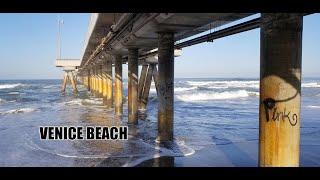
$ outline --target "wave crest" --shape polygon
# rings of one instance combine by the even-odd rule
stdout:
[[[18,83],[16,84],[2,84],[0,85],[0,89],[8,89],[15,88],[19,86],[22,86],[24,84]]]
[[[240,90],[236,91],[231,91],[217,92],[203,93],[185,94],[181,95],[177,95],[177,98],[182,101],[201,101],[216,100],[231,99],[238,98],[242,98],[247,97],[251,95],[256,95],[255,92],[249,92],[245,90]]]

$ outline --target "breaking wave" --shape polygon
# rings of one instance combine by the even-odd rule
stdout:
[[[310,105],[306,107],[310,108],[320,108],[320,106]]]
[[[318,88],[320,87],[320,84],[316,82],[312,82],[310,83],[302,83],[302,85],[300,86],[305,87]]]
[[[0,115],[11,114],[23,113],[27,113],[32,112],[37,110],[33,108],[19,108],[17,109],[9,110],[4,112],[0,112]]]
[[[6,101],[0,98],[0,103],[6,102]]]
[[[250,88],[259,88],[259,81],[186,81],[189,85],[196,86],[208,86],[208,88],[216,89],[223,88],[221,89],[230,88],[243,88],[241,87]]]
[[[245,90],[240,90],[236,91],[232,91],[218,92],[200,93],[189,94],[177,95],[177,98],[182,101],[201,101],[216,100],[231,99],[238,98],[242,98],[247,97],[251,95],[255,95],[258,93],[254,92],[249,92]]]
[[[0,85],[0,89],[9,89],[13,88],[24,85],[20,83],[16,83],[18,84],[2,84]]]
[[[103,105],[102,99],[100,98],[86,99],[82,99],[78,98],[70,101],[68,101],[63,104],[68,105]]]

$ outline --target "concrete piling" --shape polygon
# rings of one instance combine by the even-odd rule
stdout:
[[[123,102],[122,98],[123,94],[122,85],[122,57],[119,55],[117,55],[115,61],[115,99],[114,97],[115,103],[115,114],[118,115],[122,115],[123,113]]]
[[[128,54],[128,122],[130,123],[137,124],[138,122],[138,49],[136,48],[130,48]]]
[[[148,68],[148,64],[143,64],[142,67],[139,80],[138,91],[138,98],[139,102],[142,96],[143,91],[146,77]]]
[[[107,74],[106,61],[103,62],[102,71],[102,89],[103,93],[102,94],[103,100],[103,104],[106,105],[107,93]]]
[[[302,42],[302,36],[303,18],[301,14],[264,14],[263,12],[262,17],[261,32],[261,44],[260,81],[259,133],[259,166],[299,166],[300,142],[300,128],[301,76]]]
[[[61,92],[65,92],[66,86],[68,79],[68,75],[66,71],[64,74],[64,77],[62,85]]]
[[[108,108],[111,108],[113,104],[113,91],[112,84],[113,82],[112,77],[113,79],[112,74],[112,60],[110,59],[106,61],[106,89],[107,87],[106,92],[107,92],[106,96],[106,100],[105,103]]]
[[[157,140],[161,142],[162,141],[173,141],[173,131],[174,109],[174,101],[173,103],[174,97],[174,34],[170,32],[160,32],[158,35],[158,66],[159,70],[158,74],[158,86],[159,84],[158,91],[159,89],[158,97],[159,101],[158,118],[158,135]]]
[[[73,93],[76,94],[78,91],[76,85],[75,77],[74,76],[72,72],[68,72],[69,79],[71,83],[73,89]]]
[[[153,70],[154,65],[149,65],[147,70],[146,75],[145,81],[142,93],[140,99],[139,105],[139,109],[143,109],[142,110],[146,109],[148,101],[149,94],[152,80]]]
[[[103,77],[102,72],[102,65],[100,64],[96,67],[98,67],[98,87],[99,97],[103,97],[103,79],[102,75]]]

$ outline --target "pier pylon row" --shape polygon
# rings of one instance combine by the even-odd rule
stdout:
[[[302,44],[302,28],[303,14],[288,14],[262,13],[261,17],[260,44],[260,89],[259,112],[259,166],[299,166],[300,142],[301,78]],[[158,32],[158,60],[157,64],[139,63],[139,49],[144,47],[130,47],[127,52],[128,70],[128,122],[134,124],[138,124],[138,108],[146,108],[152,77],[155,82],[159,104],[158,109],[158,141],[173,141],[174,101],[174,32]],[[123,94],[122,85],[122,69],[123,57],[120,55],[113,56],[114,62],[110,59],[103,60],[101,64],[97,63],[93,63],[86,67],[86,74],[83,82],[92,93],[99,97],[103,97],[105,102],[108,107],[114,105],[116,114],[121,116],[123,103],[122,98]],[[115,83],[114,94],[112,88],[112,71],[110,71],[113,63],[115,67]],[[138,65],[142,65],[142,72],[139,79],[138,72]]]

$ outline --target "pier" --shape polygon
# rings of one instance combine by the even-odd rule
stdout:
[[[83,51],[79,61],[72,61],[76,64],[69,64],[67,59],[63,65],[62,60],[57,60],[56,67],[64,67],[65,75],[62,87],[63,92],[69,78],[75,93],[76,91],[75,74],[82,84],[96,97],[101,97],[106,108],[114,108],[114,114],[120,117],[123,113],[123,89],[122,80],[123,76],[122,69],[123,63],[128,65],[128,95],[128,123],[134,125],[139,124],[139,114],[144,112],[148,104],[148,98],[152,80],[154,81],[159,102],[158,109],[158,136],[156,140],[160,143],[174,141],[174,58],[181,55],[183,48],[258,28],[260,28],[260,89],[259,112],[259,166],[265,167],[284,166],[299,166],[300,141],[301,82],[302,42],[303,14],[288,14],[262,13],[261,17],[253,19],[224,28],[219,28],[228,24],[253,15],[253,13],[201,13],[197,14],[187,13],[92,13]],[[215,28],[221,29],[190,39],[191,37]],[[141,74],[137,74],[139,66],[141,66]],[[115,75],[113,80],[112,68],[114,68]]]

